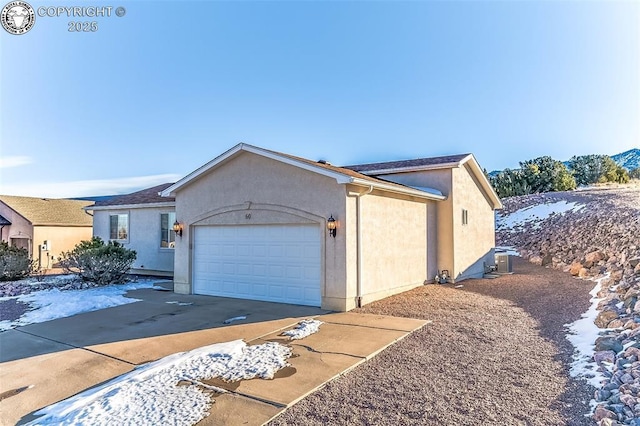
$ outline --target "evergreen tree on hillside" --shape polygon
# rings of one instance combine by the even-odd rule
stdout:
[[[531,188],[531,193],[540,193],[554,191],[563,191],[575,189],[576,185],[576,181],[567,168],[563,163],[548,156],[544,156],[522,162],[520,164],[524,180]]]
[[[501,198],[522,195],[526,195],[531,193],[531,188],[527,183],[521,170],[512,170],[508,168],[494,176],[489,178],[492,185],[497,194]]]
[[[628,182],[629,178],[628,172],[622,167],[614,162],[612,158],[606,155],[584,155],[582,156],[574,156],[569,161],[569,167],[576,181],[577,185],[587,185],[596,183],[613,182],[624,183]]]

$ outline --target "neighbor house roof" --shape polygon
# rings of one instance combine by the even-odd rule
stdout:
[[[171,197],[163,197],[158,194],[174,184],[172,183],[165,183],[163,184],[128,194],[113,197],[109,199],[97,202],[88,208],[91,210],[103,210],[117,206],[118,208],[127,207],[133,208],[138,207],[156,206],[158,207],[174,205],[175,203],[175,198]]]
[[[84,208],[94,203],[92,201],[64,199],[54,199],[16,196],[0,195],[0,201],[5,204],[27,220],[33,225],[48,226],[92,226],[92,216],[87,213]]]
[[[340,184],[352,184],[362,186],[369,186],[381,190],[433,200],[445,200],[445,196],[432,192],[428,192],[392,182],[376,177],[366,175],[350,169],[334,166],[327,163],[314,161],[246,144],[240,143],[194,171],[179,181],[162,191],[162,196],[175,196],[175,192],[192,181],[196,180],[204,174],[242,152],[249,152],[333,178]]]

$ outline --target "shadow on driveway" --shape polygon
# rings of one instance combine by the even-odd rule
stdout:
[[[329,312],[319,308],[268,302],[207,296],[177,294],[169,290],[141,289],[127,292],[126,296],[142,301],[21,327],[0,333],[0,362],[5,362],[82,347],[128,340],[173,334],[288,318],[320,315]],[[245,315],[246,319],[233,321],[229,326],[223,321]]]

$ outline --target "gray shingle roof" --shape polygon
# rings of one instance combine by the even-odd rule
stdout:
[[[117,196],[103,201],[99,201],[95,203],[94,207],[125,205],[150,204],[157,203],[166,203],[175,201],[175,197],[162,197],[157,194],[172,185],[174,183],[166,183],[128,194]]]
[[[425,158],[387,162],[365,164],[344,166],[342,167],[359,172],[374,172],[380,170],[384,170],[406,168],[429,167],[460,162],[471,154],[460,154],[458,155],[454,155],[437,157]]]
[[[56,225],[79,226],[92,226],[92,216],[83,210],[83,208],[92,204],[93,201],[64,199],[53,199],[4,195],[0,195],[0,201],[5,204],[18,213],[34,225]]]

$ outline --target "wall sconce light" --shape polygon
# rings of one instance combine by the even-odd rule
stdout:
[[[178,235],[181,237],[182,237],[183,229],[183,225],[176,220],[173,225],[173,231]]]
[[[335,238],[336,234],[336,230],[337,226],[336,220],[334,219],[332,215],[327,220],[327,228],[329,232],[329,235]]]

